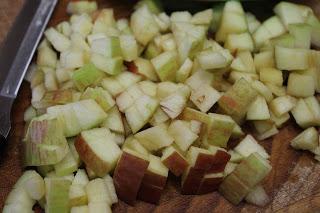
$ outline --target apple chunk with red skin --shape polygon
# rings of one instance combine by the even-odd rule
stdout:
[[[118,196],[121,200],[131,205],[133,204],[136,199],[137,195],[145,173],[147,170],[149,163],[148,158],[141,154],[131,150],[125,148],[119,160],[113,176],[115,188]]]
[[[75,142],[75,146],[78,153],[82,161],[100,177],[102,177],[112,170],[113,170],[121,154],[121,150],[115,142],[112,133],[108,129],[104,128],[97,128],[81,132],[81,133],[77,138]]]
[[[226,150],[219,147],[213,146],[209,146],[208,150],[214,155],[214,159],[210,169],[209,168],[208,173],[220,173],[224,171],[226,166],[228,162],[231,158],[231,156]]]
[[[219,188],[220,183],[222,182],[224,177],[224,173],[222,172],[220,173],[212,173],[204,175],[204,176],[199,187],[197,194],[204,194],[209,193],[215,191]]]
[[[184,156],[179,153],[179,151],[172,146],[169,146],[164,149],[162,153],[163,153],[161,160],[166,167],[176,176],[180,176],[188,167],[189,163],[188,162],[184,157]]]
[[[162,163],[160,158],[156,156],[152,155],[149,155],[149,158],[150,162],[147,170],[144,176],[138,193],[138,197],[139,199],[150,203],[157,204],[159,201],[163,190],[165,186],[168,175],[168,168]]]

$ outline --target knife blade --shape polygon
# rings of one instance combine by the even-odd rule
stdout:
[[[35,52],[44,30],[50,18],[58,0],[35,0],[31,1],[25,1],[24,5],[9,32],[0,50],[0,139],[1,141],[8,136],[11,126],[10,115],[13,102],[17,96],[19,89],[29,65]]]

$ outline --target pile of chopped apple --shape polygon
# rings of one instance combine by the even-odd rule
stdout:
[[[24,141],[26,166],[34,166],[44,179],[34,171],[27,171],[17,183],[6,202],[5,212],[31,209],[36,200],[48,212],[111,212],[111,205],[119,199],[133,205],[136,199],[156,204],[160,199],[170,173],[181,178],[181,194],[203,194],[218,190],[230,203],[237,204],[243,200],[261,206],[266,205],[269,199],[263,187],[263,181],[270,171],[269,155],[257,140],[263,140],[272,137],[292,117],[304,131],[291,142],[294,148],[308,150],[316,154],[316,159],[320,160],[319,134],[315,127],[320,125],[320,106],[315,94],[320,91],[320,51],[314,50],[310,46],[320,46],[320,22],[309,7],[286,2],[278,3],[274,9],[275,15],[261,23],[250,13],[245,13],[239,1],[227,1],[224,6],[205,10],[192,15],[186,11],[173,12],[170,16],[165,13],[157,0],[142,0],[136,6],[130,18],[115,20],[112,8],[97,10],[97,3],[85,1],[70,2],[68,10],[72,15],[70,19],[46,30],[44,38],[38,49],[37,63],[33,66],[28,76],[32,91],[32,104],[24,114],[28,127]],[[246,135],[240,126],[246,122],[254,126],[255,132]],[[240,142],[231,150],[228,143],[231,139]],[[208,32],[215,32],[215,40],[208,36]]]

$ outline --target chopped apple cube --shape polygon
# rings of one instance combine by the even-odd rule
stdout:
[[[315,85],[313,77],[308,75],[303,75],[296,73],[290,73],[288,80],[287,92],[288,94],[293,96],[302,98],[307,97],[313,96],[315,92]]]
[[[176,176],[180,176],[187,168],[189,164],[187,160],[179,153],[179,151],[172,146],[168,146],[162,151],[162,155],[161,160],[166,167]]]
[[[295,47],[309,49],[311,44],[311,37],[312,29],[310,25],[306,24],[301,24],[290,24],[288,27],[290,34],[294,36],[295,42]]]
[[[187,170],[184,172],[181,181],[182,179],[182,184],[181,193],[184,194],[197,194],[198,191],[201,184],[201,182],[205,174],[205,170],[198,168],[196,168],[189,166]]]
[[[147,149],[143,147],[139,141],[135,138],[131,136],[131,137],[126,138],[126,139],[122,147],[122,149],[127,148],[144,155],[147,156],[149,155],[149,153]]]
[[[205,84],[211,85],[214,79],[214,75],[212,73],[205,71],[201,70],[196,72],[185,81],[185,84],[189,86],[192,90],[196,90],[201,86]]]
[[[143,6],[138,8],[131,16],[130,22],[130,26],[137,41],[144,45],[145,45],[150,41],[154,38],[153,37],[157,35],[159,31],[159,28],[149,8],[145,5]]]
[[[158,77],[156,72],[152,64],[149,60],[139,57],[138,57],[131,63],[128,66],[129,71],[139,74],[146,77],[148,79],[152,81],[158,81]]]
[[[231,158],[231,156],[225,149],[215,146],[210,145],[208,149],[214,156],[211,167],[207,172],[208,173],[220,173],[224,171],[227,164]]]
[[[97,128],[95,129],[89,130],[81,132],[80,136],[76,140],[75,145],[80,157],[98,176],[103,177],[108,172],[114,169],[119,158],[121,154],[121,150],[116,144],[113,139],[113,136],[109,130],[104,128]],[[105,150],[109,150],[106,154]]]
[[[206,194],[215,191],[219,188],[219,186],[222,181],[224,176],[223,172],[219,173],[212,173],[204,175],[204,176],[199,187],[197,194]]]
[[[241,52],[237,52],[236,58],[233,60],[231,64],[231,68],[236,71],[252,73],[254,73],[256,72],[255,68],[254,61],[250,52],[248,51],[239,51]]]
[[[50,28],[45,31],[45,35],[46,37],[57,51],[61,52],[65,51],[70,48],[71,43],[69,39],[64,35],[60,33],[55,29],[54,28]]]
[[[152,127],[137,133],[135,136],[142,145],[149,151],[156,151],[164,147],[170,146],[173,143],[174,139],[171,135],[170,136],[167,129],[161,125],[162,126],[158,126]]]
[[[267,83],[274,84],[280,86],[282,86],[283,82],[283,78],[282,73],[281,71],[274,68],[264,68],[260,69],[260,81],[264,82],[262,83]]]
[[[205,10],[195,13],[191,19],[191,23],[193,24],[200,25],[209,25],[212,19],[213,15],[213,11],[210,9],[206,9],[208,10]]]
[[[254,56],[254,63],[257,71],[259,72],[261,68],[271,67],[275,67],[275,64],[273,51],[263,51],[265,52],[256,53]]]
[[[291,146],[296,149],[308,150],[311,151],[318,147],[319,145],[319,136],[317,130],[313,127],[311,127],[305,130],[297,136],[291,141]]]
[[[175,81],[177,66],[178,66],[177,61],[177,55],[175,51],[168,51],[164,52],[152,59],[151,58],[151,62],[154,67],[157,74],[161,81]]]
[[[104,127],[108,128],[113,131],[120,134],[124,134],[124,125],[122,119],[122,117],[120,111],[119,111],[117,106],[113,106],[108,112],[108,116],[104,122],[102,123],[102,127]]]
[[[226,2],[226,3],[224,7],[221,19],[220,25],[216,34],[216,40],[219,42],[224,42],[227,37],[228,34],[241,33],[248,31],[248,27],[245,14],[243,10],[242,6],[240,2],[232,1],[230,2]]]
[[[123,71],[123,59],[120,57],[108,58],[100,54],[94,53],[91,56],[91,62],[99,69],[110,75],[117,75]]]
[[[259,94],[260,95],[264,97],[267,102],[271,102],[273,99],[274,98],[272,93],[270,89],[264,84],[261,82],[256,80],[251,83],[251,85]]]
[[[88,200],[89,203],[93,203],[104,202],[110,205],[111,205],[111,199],[105,182],[104,179],[100,178],[95,178],[97,179],[92,180],[87,184],[85,188]]]
[[[259,153],[260,156],[266,159],[269,158],[269,155],[265,150],[251,135],[247,135],[234,149],[234,150],[243,156],[246,157],[250,156],[253,153]]]
[[[254,49],[254,44],[251,35],[247,32],[239,34],[229,34],[227,37],[225,44],[225,48],[229,49],[230,52],[233,53],[237,51],[253,51]]]
[[[180,67],[176,73],[176,81],[180,83],[184,83],[187,80],[191,73],[193,65],[193,62],[188,58],[187,58]]]
[[[273,124],[272,128],[261,134],[257,135],[257,139],[260,140],[264,140],[270,137],[279,133],[279,132],[276,126],[274,125]]]
[[[53,50],[52,50],[50,46],[46,46],[38,49],[37,61],[37,65],[40,66],[45,66],[55,68],[57,64],[57,53]]]
[[[303,128],[306,128],[314,125],[315,123],[315,116],[310,110],[304,99],[299,99],[296,104],[294,108],[291,111],[292,114],[297,124]]]
[[[271,170],[271,167],[268,161],[263,158],[257,153],[253,153],[242,161],[235,169],[232,173],[225,178],[219,188],[219,192],[228,200],[232,203],[237,205],[249,193],[251,189],[263,180]]]
[[[309,61],[309,51],[305,49],[297,48],[288,48],[279,46],[275,46],[275,53],[276,65],[279,70],[304,70],[309,68],[308,59]]]
[[[213,69],[219,69],[227,67],[231,62],[233,58],[230,54],[228,50],[213,51],[211,50],[206,50],[201,52],[200,52],[197,57],[197,59],[202,69],[208,70]]]
[[[105,90],[100,87],[95,87],[97,88],[87,88],[83,94],[82,93],[81,99],[94,99],[106,112],[110,109],[115,105],[115,102],[109,92]]]
[[[288,112],[292,109],[293,109],[296,104],[296,99],[292,97],[287,95],[288,96],[284,96],[278,97],[271,101],[269,105],[270,109],[276,116],[280,116]]]
[[[191,131],[190,127],[188,122],[179,120],[174,120],[170,125],[168,129],[169,134],[174,138],[174,141],[182,151],[187,151],[189,147],[198,137],[198,135]]]
[[[187,101],[190,95],[190,89],[188,86],[184,85],[172,94],[165,98],[160,102],[160,106],[163,111],[172,119],[173,119],[180,115],[187,103]]]
[[[118,37],[110,36],[106,36],[96,39],[94,39],[91,43],[91,52],[94,53],[99,54],[101,55],[109,58],[118,57],[122,55],[120,44],[120,41]]]
[[[246,117],[247,120],[265,120],[270,118],[270,115],[267,103],[264,97],[260,96],[258,96],[255,101],[251,103],[248,109]]]
[[[319,47],[320,45],[320,40],[318,36],[320,32],[320,24],[319,20],[315,15],[310,13],[307,18],[306,23],[310,25],[312,27],[311,36],[311,43],[316,46]]]
[[[250,12],[246,12],[246,18],[248,26],[248,29],[251,34],[252,34],[258,29],[261,24],[259,20],[251,13]]]
[[[138,58],[138,46],[137,42],[134,37],[135,36],[129,35],[122,35],[119,37],[121,50],[123,57],[125,61],[130,61],[134,60]]]
[[[152,126],[156,126],[169,121],[170,119],[170,117],[160,108],[158,108],[149,122]]]
[[[86,205],[88,201],[87,194],[84,186],[82,185],[72,184],[69,189],[69,205],[72,207],[77,206]]]
[[[229,115],[239,124],[244,117],[246,113],[251,102],[256,98],[257,94],[257,93],[246,80],[242,79],[240,79],[220,98],[218,102],[219,106],[223,112]]]
[[[129,204],[133,204],[136,198],[142,181],[145,173],[147,170],[149,163],[148,159],[147,159],[142,155],[136,152],[130,150],[124,149],[116,168],[114,172],[113,178],[116,191],[119,198]]]
[[[71,183],[71,181],[63,178],[45,178],[46,194],[46,206],[45,211],[48,212],[68,212],[70,207],[69,206],[69,198],[68,200],[69,194],[69,190]]]

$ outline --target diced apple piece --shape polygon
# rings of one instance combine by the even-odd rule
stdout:
[[[138,46],[137,42],[134,37],[135,36],[129,35],[121,35],[119,38],[120,42],[121,50],[123,57],[125,61],[131,61],[136,59],[137,57],[138,59]]]
[[[260,140],[264,140],[270,137],[279,133],[279,132],[276,126],[274,125],[273,124],[272,128],[261,134],[257,135],[257,139]]]
[[[239,34],[229,34],[227,37],[225,44],[225,48],[229,49],[230,52],[233,53],[237,51],[246,51],[244,50],[253,51],[254,49],[254,44],[251,35],[247,32]]]
[[[113,136],[109,130],[104,128],[94,129],[81,132],[80,136],[76,140],[75,145],[78,152],[81,158],[98,176],[103,177],[108,172],[114,169],[118,160],[121,154],[121,150],[116,144],[113,139]],[[106,154],[105,150],[109,150]]]
[[[187,58],[180,67],[176,73],[176,81],[180,83],[184,83],[190,75],[192,70],[193,64],[193,62],[188,58]]]
[[[231,155],[230,162],[233,163],[240,163],[244,158],[245,157],[233,150],[230,150],[227,152]]]
[[[106,112],[110,109],[115,105],[115,102],[109,92],[105,90],[100,87],[95,87],[97,88],[87,88],[83,94],[82,93],[81,99],[94,99]]]
[[[299,24],[290,24],[288,27],[290,34],[294,36],[295,42],[295,47],[298,48],[302,48],[309,49],[310,47],[311,41],[311,37],[312,29],[310,25],[306,24],[301,24],[301,23]]]
[[[132,63],[128,64],[128,68],[130,72],[136,73],[146,77],[148,79],[152,81],[158,81],[158,77],[152,64],[149,60],[139,57],[134,60],[133,61]]]
[[[274,55],[273,51],[263,51],[265,52],[256,53],[254,56],[254,63],[257,71],[260,72],[258,71],[262,68],[271,67],[275,67]]]
[[[154,67],[157,74],[161,81],[175,81],[176,72],[178,64],[177,63],[177,55],[175,51],[168,51],[164,52],[152,59],[151,58],[151,62]]]
[[[101,178],[96,178],[98,179],[91,180],[85,187],[88,199],[89,204],[92,203],[104,202],[108,204],[109,205],[111,205],[111,200],[105,181]]]
[[[84,169],[78,169],[78,171],[77,171],[73,181],[72,184],[73,185],[79,185],[86,186],[89,181],[88,177]]]
[[[235,125],[235,123],[230,116],[219,114],[213,113],[209,113],[210,119],[210,120],[206,125],[206,143],[208,144],[202,144],[205,146],[209,145],[213,145],[221,147],[226,147]]]
[[[150,161],[149,165],[145,174],[144,175],[139,191],[138,196],[138,198],[144,201],[157,204],[160,200],[161,194],[165,186],[168,175],[168,168],[164,166],[159,157],[152,155],[149,156]]]
[[[180,176],[187,168],[189,164],[187,160],[172,146],[168,146],[163,150],[161,160],[166,167],[176,176]]]
[[[225,177],[232,173],[234,171],[238,164],[236,163],[228,162],[226,166],[224,171],[224,175]]]
[[[44,197],[45,193],[45,186],[43,178],[35,171],[33,170],[26,170],[18,180],[14,186],[13,188],[15,189],[19,188],[23,188],[31,199],[35,200],[39,200]],[[19,202],[18,199],[17,202]]]
[[[246,195],[245,199],[247,202],[258,206],[261,207],[265,206],[270,200],[270,199],[263,187],[260,185],[259,185],[255,187],[249,192],[250,193]]]
[[[309,7],[296,4],[289,2],[280,2],[274,7],[274,11],[277,16],[280,17],[281,20],[288,29],[289,24],[304,23],[309,13],[312,13],[312,11]]]
[[[306,129],[291,141],[291,146],[296,149],[308,150],[311,151],[315,149],[315,148],[319,146],[319,138],[317,130],[313,127],[309,127],[311,128]]]
[[[110,36],[106,36],[96,39],[94,39],[91,43],[91,52],[96,53],[109,58],[118,57],[122,55],[120,44],[120,41],[118,37]]]
[[[69,48],[71,44],[70,40],[65,36],[53,28],[50,28],[45,31],[45,35],[46,37],[57,51],[62,52],[68,49],[70,49]]]
[[[72,207],[77,206],[86,205],[88,201],[87,195],[84,185],[72,184],[69,189],[69,205]]]
[[[237,52],[236,58],[232,61],[231,66],[232,69],[236,71],[252,73],[254,73],[256,72],[253,58],[252,57],[251,52],[247,51],[239,51],[241,52]]]
[[[219,42],[224,42],[227,37],[228,34],[238,33],[242,33],[247,31],[248,29],[246,18],[242,6],[240,2],[230,1],[232,2],[227,2],[224,7],[223,11],[219,28],[216,34],[216,40]]]
[[[232,73],[231,71],[228,79],[231,83],[235,83],[237,81],[241,79],[243,79],[250,83],[253,81],[255,81],[259,79],[259,76],[257,74],[253,73],[234,71],[232,71]]]
[[[271,111],[270,113],[271,117],[270,119],[275,123],[276,127],[282,127],[284,123],[290,119],[290,117],[289,113],[284,113],[283,115],[279,116],[274,115]]]
[[[87,87],[91,85],[94,85],[101,81],[104,76],[103,72],[97,69],[94,64],[86,64],[86,65],[75,71],[72,76],[73,81],[78,90],[82,91]]]
[[[302,98],[305,97],[313,96],[315,92],[315,85],[313,77],[308,75],[302,75],[298,73],[290,73],[288,80],[287,92],[288,94],[293,96]]]
[[[142,96],[143,96],[143,93],[137,83],[128,88],[118,96],[117,96],[116,100],[117,106],[118,106],[120,111],[123,112],[130,107],[136,102],[136,100]]]
[[[293,48],[296,47],[295,44],[295,37],[292,35],[287,33],[272,39],[267,45],[280,46],[289,48]],[[272,47],[271,49],[273,49]]]
[[[159,28],[153,17],[151,12],[148,7],[145,5],[136,10],[131,16],[130,22],[130,26],[137,41],[144,45],[145,45],[150,41],[151,41],[154,36],[159,33]]]
[[[146,158],[135,152],[124,149],[116,168],[114,172],[114,176],[113,177],[116,190],[118,197],[129,204],[133,204],[135,200],[142,181],[145,173],[147,170],[149,162]]]
[[[291,111],[292,114],[297,124],[303,128],[306,128],[314,125],[315,123],[315,116],[310,110],[304,99],[299,99],[294,107]]]
[[[103,178],[106,184],[107,190],[108,188],[109,195],[111,199],[111,203],[113,204],[118,202],[118,198],[116,192],[113,180],[111,176],[109,175],[107,175]]]
[[[279,46],[275,46],[275,56],[277,68],[281,70],[304,70],[309,68],[308,59],[309,61],[309,51],[305,49],[297,48],[288,48]]]
[[[225,169],[225,167],[230,159],[231,159],[231,156],[225,149],[215,146],[210,145],[208,149],[214,156],[212,162],[212,164],[210,168],[207,172],[210,173],[220,173],[224,171]]]
[[[69,50],[65,51],[60,54],[60,64],[62,68],[69,69],[74,69],[79,68],[83,66],[85,61],[84,60],[84,54],[82,50],[74,49]]]
[[[263,158],[257,153],[253,153],[241,162],[232,173],[225,178],[219,188],[219,192],[229,201],[234,204],[238,204],[250,192],[251,188],[255,186],[263,180],[271,170],[271,167],[268,161]]]
[[[274,84],[280,86],[282,86],[283,82],[283,78],[282,73],[281,71],[273,68],[264,68],[260,69],[260,81],[264,82],[265,83],[269,83]]]
[[[54,165],[55,172],[57,176],[65,176],[71,174],[77,170],[78,168],[78,164],[76,160],[70,150],[70,146],[69,148],[69,152],[66,155],[61,161]]]
[[[91,62],[99,69],[110,75],[117,75],[123,71],[123,59],[120,57],[118,57],[108,58],[104,56],[99,54],[93,53],[91,56]]]
[[[122,147],[122,149],[127,148],[144,155],[146,156],[150,155],[149,154],[148,150],[144,148],[138,140],[132,136],[127,138],[126,139]]]
[[[138,83],[139,86],[143,93],[147,95],[152,97],[156,97],[157,93],[157,84],[151,81],[145,80],[147,81],[142,81]]]
[[[44,181],[45,181],[46,191],[46,204],[45,211],[48,212],[62,212],[69,212],[69,198],[68,200],[69,194],[69,190],[71,183],[71,181],[63,178],[45,178]]]
[[[157,100],[146,95],[144,95],[139,98],[136,101],[132,106],[125,111],[125,113],[126,119],[133,133],[135,133],[139,131],[144,125],[148,123],[154,113],[157,109],[159,104]]]
[[[318,36],[320,32],[320,23],[318,18],[313,14],[309,14],[307,19],[306,22],[308,24],[312,27],[311,36],[311,41],[312,45],[314,45],[318,47],[320,46],[320,40]]]
[[[267,103],[264,97],[260,96],[258,96],[255,101],[251,103],[248,109],[246,117],[247,120],[266,120],[270,118],[270,115]]]
[[[69,150],[68,145],[63,133],[63,126],[56,117],[45,114],[32,120],[29,125],[26,135],[24,143],[25,149],[25,164],[29,166],[33,166],[48,165],[57,163],[65,157]]]
[[[160,108],[158,108],[149,122],[152,126],[156,126],[166,122],[170,120],[170,117]]]
[[[170,136],[166,127],[162,126],[158,126],[152,127],[137,133],[135,136],[142,145],[149,151],[156,151],[164,147],[170,146],[173,143],[174,139],[171,135]]]
[[[277,98],[276,98],[271,102],[269,106],[272,111],[276,116],[280,116],[288,112],[292,109],[293,109],[296,104],[296,99],[290,96],[282,96]]]
[[[102,127],[104,127],[108,128],[112,131],[120,134],[124,134],[124,126],[121,115],[120,111],[119,111],[117,106],[113,106],[108,112],[108,116],[104,122],[102,123]]]
[[[197,194],[198,191],[202,180],[205,174],[205,170],[192,167],[189,166],[187,170],[183,173],[182,180],[182,184],[181,193],[184,194]]]
[[[44,47],[38,48],[37,63],[38,66],[46,66],[50,67],[55,68],[57,63],[57,55],[55,51],[50,48],[52,47],[49,46]]]
[[[271,102],[273,99],[274,98],[272,93],[268,87],[264,84],[261,82],[256,80],[251,83],[252,88],[254,88],[259,94],[260,95],[264,97],[267,102]]]
[[[269,155],[265,150],[251,135],[248,135],[233,149],[237,152],[243,156],[246,157],[250,156],[253,153],[259,153],[260,156],[266,159],[269,158]]]
[[[209,111],[212,106],[218,101],[221,96],[219,92],[209,85],[205,84],[201,86],[196,90],[191,92],[190,100],[203,112],[205,112]]]
[[[265,84],[269,89],[272,93],[273,94],[278,97],[281,96],[286,96],[286,87],[282,86],[278,86],[274,84],[270,83],[265,83]]]
[[[3,208],[2,212],[5,213],[14,213],[12,212],[16,213],[17,212],[32,213],[34,212],[31,207],[30,209],[29,206],[26,206],[20,203],[13,203],[11,204],[5,204],[3,207]]]
[[[252,13],[248,12],[246,12],[246,18],[248,26],[248,29],[251,34],[252,34],[258,29],[261,24],[259,20],[257,20],[257,18]]]
[[[242,79],[240,79],[220,98],[218,102],[219,106],[223,112],[229,115],[238,123],[240,123],[243,118],[244,117],[251,102],[256,98],[257,94],[257,93],[246,80]]]
[[[191,19],[191,23],[193,24],[200,25],[209,25],[211,22],[213,15],[213,11],[210,9],[206,9],[208,10],[205,10],[195,13]]]
[[[195,73],[190,77],[186,80],[185,84],[189,86],[192,90],[196,90],[201,86],[205,84],[207,84],[211,85],[214,79],[214,75],[212,73],[201,70]]]
[[[206,70],[217,69],[226,68],[231,62],[233,58],[231,54],[230,54],[228,50],[220,50],[218,51],[207,50],[200,52],[197,56],[197,60],[198,60],[201,67],[201,68]]]
[[[180,115],[186,105],[190,95],[190,89],[188,86],[184,85],[175,92],[169,96],[165,98],[160,102],[160,106],[163,111],[172,119],[173,119]]]
[[[173,137],[175,142],[179,147],[182,151],[187,151],[189,147],[198,137],[198,135],[191,131],[191,130],[189,127],[189,123],[185,121],[178,120],[174,120],[170,125],[168,129],[169,134]]]
[[[222,173],[213,173],[204,175],[204,176],[199,187],[197,194],[204,194],[209,193],[215,191],[219,188],[219,186],[223,179],[224,175],[223,171]]]

